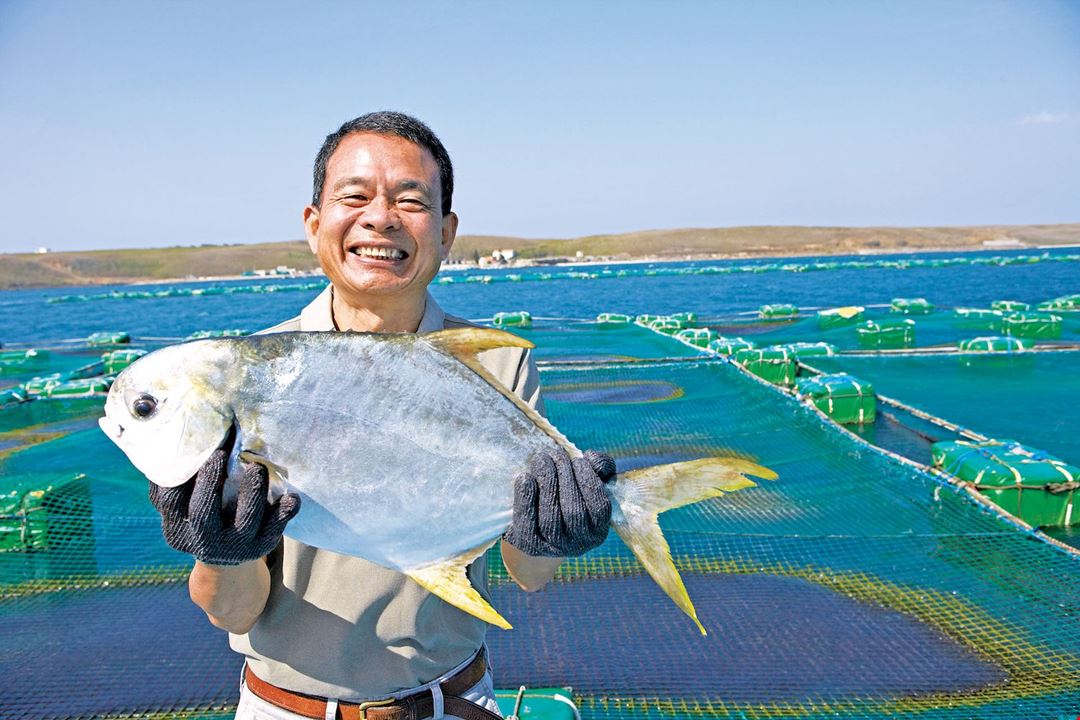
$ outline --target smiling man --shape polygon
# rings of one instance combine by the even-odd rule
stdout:
[[[484,651],[485,623],[430,594],[406,576],[364,560],[314,548],[281,535],[288,522],[301,508],[300,498],[291,494],[272,504],[266,500],[267,474],[261,466],[248,466],[236,508],[221,510],[227,448],[223,448],[186,484],[174,489],[151,488],[151,499],[160,512],[166,541],[197,559],[188,584],[191,596],[216,626],[229,630],[231,646],[247,659],[237,718],[409,720],[446,716],[485,720],[498,717]],[[426,290],[454,243],[459,219],[452,211],[453,171],[446,149],[426,125],[402,113],[378,112],[356,118],[326,138],[315,162],[313,198],[302,214],[308,240],[331,284],[295,318],[267,330],[425,333],[470,325],[467,321],[445,314]],[[580,554],[602,543],[606,536],[612,508],[602,485],[616,473],[611,457],[590,451],[578,459],[559,451],[533,459],[515,480],[514,518],[501,543],[502,559],[512,578],[525,590],[536,590],[550,581],[564,556]],[[538,374],[527,350],[500,347],[479,356],[493,378],[542,413]],[[486,559],[482,555],[469,569],[470,580],[486,596]],[[356,463],[366,462],[358,441]],[[298,443],[306,429],[297,427]]]

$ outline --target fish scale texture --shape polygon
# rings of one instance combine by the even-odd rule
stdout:
[[[552,585],[535,595],[519,592],[492,555],[493,603],[516,627],[488,633],[497,686],[571,686],[584,718],[911,718],[939,719],[1072,717],[1080,711],[1080,636],[1074,630],[1080,606],[1080,566],[1077,559],[986,509],[943,481],[889,457],[829,425],[812,411],[725,364],[643,328],[597,329],[539,324],[526,334],[545,359],[591,360],[594,364],[548,365],[541,370],[550,418],[580,447],[602,448],[616,457],[620,470],[736,452],[777,471],[779,480],[667,513],[660,521],[708,635],[703,638],[644,572],[614,533],[596,550],[567,562]],[[0,548],[0,709],[4,718],[106,717],[139,714],[161,717],[225,717],[236,700],[240,660],[188,599],[184,581],[191,560],[163,544],[157,515],[146,500],[146,482],[93,425],[93,412],[75,410],[57,418],[31,417],[38,442],[6,431],[0,450],[0,497],[49,488],[23,510],[0,511],[0,538],[14,538],[8,529],[17,518],[22,546]],[[928,453],[929,441],[909,432],[907,453]]]

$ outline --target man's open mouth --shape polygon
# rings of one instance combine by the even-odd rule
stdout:
[[[375,246],[357,246],[359,247],[350,248],[349,252],[357,256],[371,258],[396,261],[406,259],[409,255],[404,251],[393,247]]]

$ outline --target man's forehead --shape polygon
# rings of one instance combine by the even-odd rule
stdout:
[[[438,178],[438,166],[432,153],[426,148],[406,138],[395,135],[363,131],[349,134],[343,138],[328,160],[327,169],[329,175],[334,175],[336,170],[343,174],[347,173],[351,174],[349,168],[359,165],[372,166],[380,165],[385,169],[399,170],[414,175],[419,171],[428,177],[413,177],[412,179],[421,182]]]

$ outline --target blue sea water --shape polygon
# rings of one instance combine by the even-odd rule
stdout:
[[[470,273],[499,277],[525,273],[521,270],[454,271],[443,274],[456,280],[452,285],[433,284],[431,291],[446,311],[472,319],[489,318],[498,311],[528,310],[536,317],[592,319],[600,312],[653,313],[692,311],[706,317],[752,311],[767,303],[792,303],[805,310],[818,307],[887,304],[894,297],[923,296],[939,306],[987,306],[995,299],[1013,299],[1032,303],[1080,291],[1080,263],[1047,261],[1006,266],[966,264],[947,267],[861,268],[815,271],[637,276],[537,281],[477,283],[463,282]],[[97,286],[83,289],[61,288],[0,291],[0,343],[41,343],[82,338],[98,330],[121,330],[136,336],[182,337],[196,330],[234,328],[257,330],[296,315],[318,290],[72,302],[48,302],[78,292],[94,294],[110,291],[249,285],[280,286],[285,290],[306,280],[236,280],[185,284]],[[639,272],[651,267],[667,272],[680,269],[776,264],[776,261],[715,260],[683,263],[602,265],[574,268],[591,274],[622,270]],[[874,260],[958,257],[957,253],[917,254],[872,256]],[[1042,254],[1030,250],[1010,253],[990,252],[962,254],[969,258]],[[865,257],[799,258],[798,263],[867,258]],[[1048,259],[1068,255],[1070,250],[1046,251]],[[548,269],[556,274],[566,269]]]
[[[829,444],[817,422],[789,421],[792,408],[770,393],[742,393],[729,366],[653,365],[643,381],[594,383],[567,382],[577,368],[549,368],[544,377],[553,416],[576,420],[574,438],[624,436],[620,461],[646,464],[694,455],[731,437],[783,473],[784,482],[700,516],[683,514],[682,546],[709,557],[746,558],[761,574],[687,574],[687,583],[703,617],[721,629],[706,647],[672,606],[647,600],[658,591],[644,578],[595,578],[528,595],[497,587],[496,602],[523,630],[491,638],[503,679],[530,678],[604,695],[660,678],[663,696],[702,692],[734,702],[822,703],[837,698],[945,692],[997,685],[1005,672],[908,613],[858,601],[814,582],[767,571],[813,560],[813,568],[831,567],[838,577],[887,578],[889,588],[927,587],[927,597],[948,596],[950,614],[970,602],[1022,627],[1035,643],[1064,643],[1058,632],[1070,606],[1066,574],[1026,543],[1027,537],[979,532],[986,526],[976,513],[957,513],[956,495],[931,493],[929,482],[846,443]],[[178,586],[42,595],[8,605],[12,630],[0,647],[7,694],[0,703],[58,715],[116,712],[118,708],[175,707],[178,693],[202,704],[235,702],[236,659]],[[792,303],[804,310],[822,306],[887,304],[893,297],[924,296],[939,306],[987,306],[996,298],[1035,302],[1080,291],[1080,262],[1046,260],[1029,264],[712,274],[669,274],[675,271],[766,264],[772,261],[718,261],[656,265],[659,274],[511,282],[520,269],[445,274],[456,282],[431,289],[447,311],[478,320],[506,310],[529,310],[535,317],[591,320],[598,312],[657,313],[692,310],[704,318],[752,312],[764,303]],[[201,329],[258,329],[295,315],[318,289],[290,290],[308,279],[188,283],[181,287],[263,288],[262,292],[152,298],[49,302],[69,294],[162,289],[163,285],[0,292],[0,342],[48,345],[103,330],[127,331],[136,338],[178,338]],[[145,482],[93,424],[81,431],[8,456],[0,472],[26,478],[55,461],[92,477],[95,522],[91,571],[104,574],[177,562],[160,538],[160,526],[145,500]],[[585,353],[620,354],[620,337],[641,334],[635,354],[652,357],[695,353],[685,345],[639,328],[603,332],[564,321],[542,320],[529,337],[565,359],[576,335],[593,337]],[[1061,413],[1078,411],[1076,373],[1066,369],[1052,386],[1008,394],[1008,402],[1035,404],[1051,392]],[[611,653],[588,651],[611,646],[633,649],[632,657],[661,657],[657,672],[634,674],[641,664],[609,662]],[[156,612],[169,620],[154,627],[160,638],[188,638],[181,648],[137,638],[140,620]],[[990,371],[976,397],[957,395],[935,412],[947,415],[961,404],[1001,398]],[[605,404],[651,403],[613,430]],[[995,418],[1011,437],[1028,440],[1013,428],[1040,413],[1018,414],[1006,406]],[[908,400],[888,372],[875,380],[882,392]],[[958,420],[975,427],[987,410],[971,405]],[[883,497],[875,506],[852,487],[871,487]],[[1000,571],[1002,559],[1022,556],[1038,558]],[[648,436],[649,454],[633,454],[635,438]],[[72,642],[63,633],[74,625],[88,629]],[[478,273],[496,278],[490,284],[463,282]],[[610,265],[607,270],[641,271],[648,265]],[[776,602],[801,609],[779,618]],[[59,642],[68,649],[60,660],[50,651]],[[700,391],[671,402],[683,387]],[[609,622],[592,622],[599,607]],[[85,693],[90,671],[96,693]],[[135,499],[145,516],[131,516]],[[604,265],[577,271],[602,274]]]

